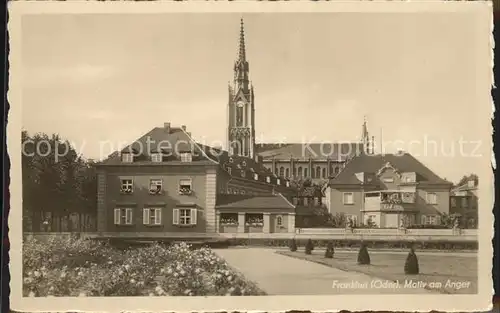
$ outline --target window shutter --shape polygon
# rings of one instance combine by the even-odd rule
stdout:
[[[126,224],[132,224],[132,210],[131,208],[127,208],[126,211]]]
[[[191,218],[191,223],[192,225],[196,225],[197,223],[197,209],[192,209],[190,210]]]
[[[115,225],[119,225],[120,223],[120,211],[122,211],[118,208],[116,209],[114,209],[114,223]]]
[[[427,216],[423,215],[421,217],[421,224],[426,224],[426,217]]]
[[[150,209],[144,208],[143,211],[143,223],[144,225],[148,225],[149,224],[150,216]]]
[[[179,209],[173,209],[173,224],[175,225],[179,225]]]
[[[156,209],[155,210],[155,224],[157,225],[161,224],[161,210],[162,209],[158,208]]]

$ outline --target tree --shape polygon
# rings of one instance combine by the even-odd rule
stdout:
[[[297,245],[295,239],[292,239],[290,242],[290,247],[289,245],[290,251],[294,252],[297,251]]]
[[[412,246],[411,250],[408,255],[404,266],[404,270],[405,274],[412,275],[420,274],[419,273],[419,266],[418,259],[416,255],[413,247]]]
[[[47,213],[50,213],[51,230],[61,230],[62,219],[67,219],[73,213],[96,214],[96,192],[97,194],[95,171],[91,163],[85,161],[67,141],[63,141],[57,134],[49,135],[41,133],[31,136],[24,130],[21,137],[22,143],[23,210],[23,224],[25,230],[40,231],[40,226],[47,224]]]
[[[369,254],[367,249],[367,245],[364,243],[362,243],[360,249],[358,253],[357,263],[361,265],[369,265],[371,262]]]
[[[473,180],[474,180],[476,186],[478,183],[479,178],[477,174],[472,173],[468,175],[464,175],[459,181],[456,186],[461,186],[467,183],[468,181]]]
[[[306,244],[305,249],[305,253],[310,255],[314,249],[314,247],[313,243],[311,239],[309,239]]]
[[[333,242],[328,242],[325,253],[325,258],[333,258],[334,254],[334,246]]]

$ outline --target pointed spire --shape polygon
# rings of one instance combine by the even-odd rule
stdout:
[[[239,49],[239,61],[246,61],[245,41],[244,34],[244,22],[242,17],[241,20],[240,30]]]

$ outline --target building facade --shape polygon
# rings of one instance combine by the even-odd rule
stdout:
[[[325,190],[326,206],[331,214],[343,214],[349,219],[353,220],[355,224],[371,224],[383,228],[392,228],[407,227],[418,224],[429,225],[439,225],[443,214],[449,214],[451,183],[439,177],[424,165],[408,153],[402,153],[397,155],[388,154],[384,155],[360,155],[353,158],[338,176],[330,180]]]
[[[460,223],[462,228],[478,228],[478,199],[477,195],[478,185],[478,181],[477,177],[468,177],[468,179],[462,184],[453,188],[451,191],[450,202],[450,214],[455,214],[459,216]]]

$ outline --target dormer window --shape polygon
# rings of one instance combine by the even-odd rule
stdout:
[[[192,156],[191,152],[184,152],[180,154],[181,160],[181,162],[192,162]]]
[[[258,180],[258,174],[256,173],[254,173],[254,180]]]
[[[289,187],[290,187],[290,182],[288,181],[286,181],[286,186]]]
[[[277,185],[280,185],[280,179],[277,179]]]
[[[242,161],[241,165],[244,167],[246,167],[247,163],[246,165],[246,161]]]
[[[162,162],[162,154],[160,153],[153,153],[151,156],[151,161],[154,162]]]
[[[229,159],[229,163],[233,163],[233,158],[230,157]]]
[[[132,163],[133,161],[133,154],[129,153],[122,153],[121,158],[122,162],[127,163]]]
[[[271,182],[271,179],[268,175],[266,178],[266,182],[269,183]]]

